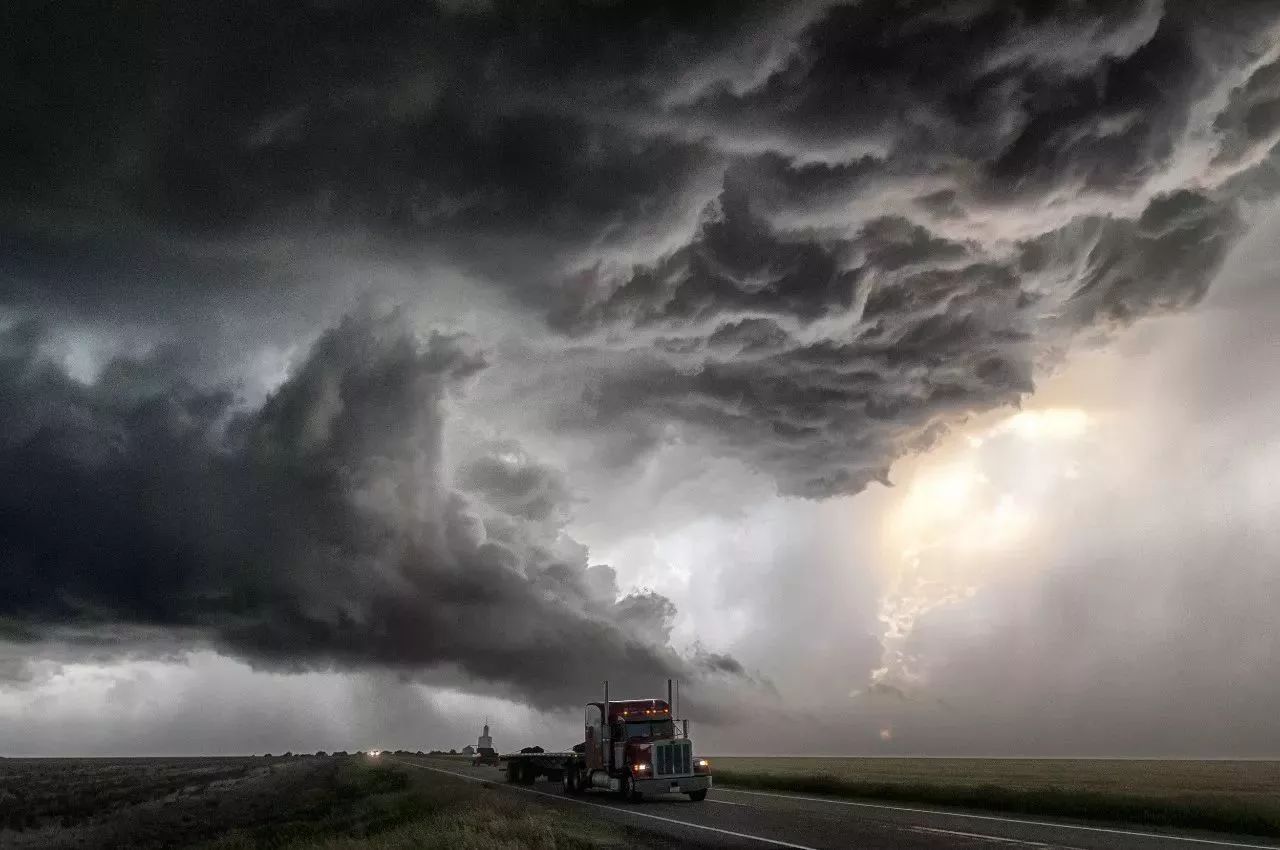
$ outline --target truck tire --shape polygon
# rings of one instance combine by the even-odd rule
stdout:
[[[506,767],[506,781],[511,784],[515,784],[519,782],[521,774],[521,765],[517,762],[509,761]]]
[[[688,795],[691,801],[698,802],[705,800],[707,795],[707,789],[701,789],[689,792]]]
[[[569,767],[564,770],[562,776],[562,785],[564,793],[569,796],[577,796],[579,793],[578,775],[576,769]]]
[[[537,770],[535,766],[531,765],[523,765],[520,777],[520,784],[525,785],[533,785],[537,776]]]

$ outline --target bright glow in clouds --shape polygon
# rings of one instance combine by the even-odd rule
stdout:
[[[1048,508],[1051,495],[1079,478],[1079,464],[1075,457],[1081,441],[1097,423],[1087,412],[1073,407],[1023,411],[953,437],[935,451],[907,465],[902,495],[884,522],[883,545],[888,573],[879,606],[881,665],[871,672],[869,692],[904,697],[926,683],[921,661],[910,650],[911,638],[921,618],[937,608],[969,599],[1012,563],[1031,564],[1036,560],[1015,555],[1030,548],[1038,516]]]

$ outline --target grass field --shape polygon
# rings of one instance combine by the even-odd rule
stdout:
[[[355,756],[281,759],[0,759],[0,848],[202,847],[208,850],[313,850],[395,850],[399,848],[500,848],[504,850],[574,850],[638,845],[664,847],[665,842],[632,830],[601,823],[572,812],[549,809],[486,786],[461,782],[380,759]]]
[[[1174,826],[1270,836],[1280,835],[1280,762],[1061,759],[781,758],[720,757],[712,760],[718,783],[765,790],[802,792],[939,805],[956,805],[1002,811],[1164,826]]]

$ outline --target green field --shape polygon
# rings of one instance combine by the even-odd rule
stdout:
[[[739,787],[990,809],[1000,811],[1152,825],[1185,827],[1272,836],[1280,835],[1280,761],[1113,760],[1089,759],[807,758],[722,757],[712,759],[718,782]]]

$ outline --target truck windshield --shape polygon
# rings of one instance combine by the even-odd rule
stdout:
[[[673,723],[669,718],[664,720],[644,721],[637,722],[633,721],[626,722],[624,732],[625,738],[673,738]]]

